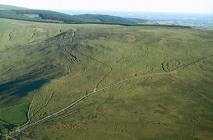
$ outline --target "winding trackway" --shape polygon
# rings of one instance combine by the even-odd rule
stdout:
[[[52,118],[60,115],[61,114],[65,113],[65,112],[73,107],[82,101],[91,96],[97,93],[113,87],[119,85],[124,84],[129,81],[137,79],[139,79],[151,76],[164,75],[176,74],[178,72],[176,71],[171,71],[173,72],[168,72],[156,73],[148,74],[136,77],[134,77],[127,79],[121,80],[117,82],[111,84],[103,88],[91,92],[86,95],[83,96],[72,103],[66,107],[56,112],[41,119],[33,123],[29,124],[26,125],[21,128],[17,128],[15,131],[10,133],[10,135],[18,134],[22,132],[31,127],[35,126],[48,120]]]
[[[176,74],[178,73],[178,69],[181,69],[183,67],[187,67],[191,65],[207,59],[213,56],[213,55],[210,55],[210,56],[199,58],[198,57],[197,61],[190,63],[180,67],[175,70],[168,72],[153,73],[139,76],[126,79],[121,80],[111,84],[105,87],[94,91],[89,93],[88,94],[83,96],[72,103],[66,107],[56,112],[41,119],[33,123],[29,124],[26,125],[21,128],[17,128],[15,131],[10,133],[10,135],[18,134],[22,132],[31,127],[35,126],[52,118],[64,113],[68,110],[70,109],[79,103],[92,95],[93,95],[99,92],[103,91],[107,89],[109,89],[115,86],[120,85],[132,80],[141,79],[146,77],[155,76],[165,75]]]
[[[11,132],[10,135],[13,136],[19,134],[24,131],[30,128],[31,127],[35,126],[41,123],[43,123],[48,120],[54,117],[56,117],[60,115],[61,114],[66,113],[66,111],[72,108],[84,100],[93,95],[97,93],[113,87],[119,85],[124,84],[129,81],[143,78],[153,76],[162,75],[166,75],[175,74],[179,71],[176,71],[180,68],[176,68],[178,69],[169,72],[165,72],[155,73],[147,74],[135,77],[130,78],[128,79],[124,79],[111,84],[107,86],[97,90],[93,90],[93,91],[81,97],[66,107],[56,112],[41,119],[35,122],[28,124],[30,122],[28,122],[22,127],[17,128],[16,130]],[[212,54],[211,56],[203,57],[194,62],[181,66],[184,67],[184,68],[196,63],[204,60],[209,58],[209,57],[213,56]],[[110,71],[102,77],[104,78],[111,72],[112,68],[110,66]],[[107,66],[109,66],[108,65],[102,62],[101,63],[103,64]],[[75,35],[75,32],[74,32],[72,37],[76,36]],[[98,59],[97,61],[99,61]]]
[[[13,140],[17,140],[17,139],[13,137],[8,135],[4,135],[0,133],[0,138],[5,137],[6,140],[8,140],[8,138]]]
[[[106,74],[105,73],[96,85],[94,89],[94,92],[96,90],[101,83],[101,82],[105,80],[108,75],[112,72],[112,68],[111,65],[110,65],[95,58],[91,56],[85,54],[79,51],[75,51],[78,53],[86,57],[88,57],[88,58],[93,60],[103,65],[104,66],[109,68],[109,70]]]

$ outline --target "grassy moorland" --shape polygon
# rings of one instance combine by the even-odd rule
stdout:
[[[176,27],[138,26],[94,25],[72,25],[39,23],[0,19],[0,43],[0,89],[0,127],[1,133],[19,134],[18,138],[25,140],[31,139],[44,140],[68,140],[72,139],[79,140],[113,140],[145,139],[150,140],[158,139],[163,140],[210,140],[213,136],[213,122],[212,117],[213,99],[212,95],[213,73],[213,32],[211,31]]]
[[[90,23],[103,24],[112,24],[131,25],[135,25],[139,23],[144,23],[147,21],[145,20],[134,18],[126,18],[114,16],[107,15],[91,14],[71,15],[66,14],[48,10],[40,10],[30,9],[19,7],[7,5],[1,5],[0,3],[0,18],[14,19],[19,20],[33,21],[38,22],[43,22],[47,23],[47,22],[51,23],[55,23],[84,24]]]

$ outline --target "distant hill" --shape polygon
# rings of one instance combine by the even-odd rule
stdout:
[[[13,6],[5,5],[0,5],[1,12],[0,13],[0,18],[5,18],[21,20],[35,21],[44,22],[50,22],[69,23],[82,23],[80,24],[89,23],[108,24],[113,24],[132,25],[136,25],[136,24],[144,22],[144,20],[140,19],[129,18],[125,18],[114,16],[104,15],[90,14],[74,15],[70,15],[57,12],[48,10],[37,10],[22,8],[17,7]]]
[[[23,10],[28,8],[19,7],[15,6],[7,5],[0,4],[0,10]]]

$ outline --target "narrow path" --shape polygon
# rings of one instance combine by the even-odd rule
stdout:
[[[175,74],[178,72],[176,71],[171,71],[173,72],[168,72],[156,73],[148,74],[136,77],[131,78],[118,81],[107,86],[103,88],[99,89],[95,91],[93,91],[81,97],[66,107],[56,112],[41,119],[33,123],[29,124],[26,125],[20,128],[18,128],[14,131],[9,134],[12,136],[16,134],[18,134],[30,128],[31,127],[35,126],[41,123],[43,123],[52,118],[60,115],[61,114],[65,113],[65,112],[78,104],[89,97],[97,93],[113,87],[119,85],[124,84],[129,81],[137,79],[139,79],[151,76],[158,75],[166,75]]]
[[[7,136],[8,138],[14,140],[19,140],[15,138],[10,136]]]
[[[31,126],[32,125],[38,124],[38,123],[43,121],[51,117],[61,113],[62,112],[68,109],[65,108],[53,114],[43,118],[43,119],[40,120],[35,123],[31,123],[30,115],[31,109],[33,103],[33,99],[30,105],[27,113],[28,119],[28,121],[23,125],[19,127],[15,130],[15,133],[18,132],[20,133],[23,130]],[[112,67],[103,62],[100,61],[95,58],[92,57],[78,51],[76,52],[78,53],[89,58],[98,62],[99,63],[103,64],[105,66],[110,68],[109,72],[106,73],[97,84],[93,91],[96,93],[97,88],[100,83],[109,75],[112,70]],[[75,57],[76,61],[77,59],[77,57],[73,56],[69,50],[67,50],[66,46],[65,48],[66,44],[64,42],[63,44],[64,52],[68,54],[68,57],[65,53],[65,58],[67,58],[69,63],[72,63],[73,62],[71,58],[70,60],[70,57]],[[72,44],[74,40],[76,30],[73,29],[71,36],[69,41],[71,41],[67,44]],[[74,102],[74,104],[79,102],[85,98],[90,94],[87,94],[87,96],[84,96]],[[73,105],[72,104],[67,107],[67,108],[71,108],[69,107]],[[13,132],[9,133],[12,135],[13,135]]]
[[[31,114],[31,113],[31,109],[33,104],[34,98],[33,99],[28,110],[28,120],[24,125],[20,126],[23,127],[28,124],[31,123],[31,118],[33,117],[40,112],[48,105],[51,100],[53,96],[54,92],[51,92],[50,97],[49,95],[49,99],[47,96],[43,98],[46,98],[44,99],[46,102],[42,104],[40,108],[37,108],[39,109],[35,111],[35,113]],[[30,113],[31,115],[30,117]],[[35,95],[34,96],[35,98]]]
[[[94,91],[97,90],[98,86],[102,83],[101,82],[105,80],[107,76],[110,76],[108,75],[112,72],[112,68],[111,65],[110,65],[95,58],[91,56],[85,54],[79,51],[75,51],[78,53],[86,57],[88,57],[88,58],[93,60],[99,63],[108,68],[109,68],[109,71],[105,74],[103,76],[99,81],[94,88]]]
[[[213,54],[209,55],[208,55],[196,58],[195,60],[189,63],[185,64],[183,64],[174,69],[171,70],[173,70],[184,69],[190,66],[198,63],[202,61],[207,60],[212,57],[213,57]]]
[[[19,140],[13,137],[8,135],[4,135],[0,133],[0,139],[4,137],[6,140]]]
[[[203,60],[205,60],[213,56],[213,55],[208,55],[210,56],[206,57],[199,58],[195,61],[192,62],[188,64],[183,65],[183,66],[176,69],[172,71],[168,72],[163,72],[147,74],[139,76],[129,78],[118,81],[111,84],[107,86],[97,90],[91,92],[81,97],[66,107],[56,112],[41,119],[33,123],[29,124],[26,125],[26,126],[19,128],[18,128],[14,131],[9,134],[12,136],[15,134],[18,134],[30,128],[31,127],[38,125],[38,124],[43,123],[48,120],[52,118],[52,117],[56,117],[60,115],[61,114],[66,113],[66,111],[72,108],[84,100],[93,95],[97,93],[113,87],[116,86],[123,84],[124,84],[129,81],[143,78],[152,76],[165,75],[177,74],[179,72],[178,69],[185,68],[192,65],[193,64],[197,63]]]
[[[94,88],[94,91],[97,90],[98,86],[100,85],[102,81],[104,81],[107,76],[111,73],[112,69],[112,67],[104,62],[101,61],[93,57],[81,52],[77,50],[74,51],[81,55],[86,57],[99,63],[108,68],[109,68],[109,71],[105,74],[103,76],[100,80],[96,85]],[[71,65],[73,63],[76,61],[77,62],[79,61],[76,56],[75,56],[70,52],[72,51],[70,51],[66,48],[64,47],[67,45],[63,44],[64,48],[64,52],[65,52],[69,55],[68,57],[65,53],[65,57]],[[73,30],[70,40],[70,43],[68,44],[72,44],[74,40],[76,33],[77,30]],[[72,59],[73,58],[75,59]]]
[[[13,130],[10,134],[10,137],[13,138],[11,136],[15,136],[26,130],[30,128],[38,125],[45,122],[54,117],[56,117],[64,113],[83,101],[89,97],[95,94],[110,88],[120,85],[124,84],[132,80],[141,79],[146,77],[155,76],[177,74],[179,69],[183,68],[183,69],[193,64],[195,64],[208,58],[213,56],[213,55],[203,57],[196,60],[192,62],[181,66],[169,72],[163,72],[147,74],[139,76],[136,76],[118,81],[108,85],[100,89],[97,89],[99,84],[111,73],[112,69],[113,68],[109,65],[94,58],[90,56],[88,56],[82,53],[78,52],[79,53],[97,61],[106,66],[110,68],[109,72],[106,73],[97,84],[94,90],[81,97],[66,107],[58,111],[43,118],[35,122],[31,122],[30,124],[30,118],[28,118],[28,122],[24,125],[20,127],[18,127],[14,132]],[[75,35],[75,30],[71,38],[71,42],[72,44]],[[28,117],[30,117],[30,107],[29,106]]]

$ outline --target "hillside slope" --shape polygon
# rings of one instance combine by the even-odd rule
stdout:
[[[10,5],[6,5],[0,4],[0,10],[26,10],[28,8],[19,7]]]
[[[5,134],[10,131],[11,136],[16,136],[24,140],[32,139],[43,140],[52,140],[56,139],[65,140],[73,139],[78,140],[93,140],[97,139],[106,140],[118,140],[141,139],[151,140],[155,139],[164,140],[178,139],[189,140],[200,139],[207,140],[213,138],[212,129],[213,123],[212,118],[213,64],[212,31],[166,27],[148,26],[144,27],[105,25],[72,25],[39,23],[0,19],[1,34],[0,41],[5,40],[4,45],[0,44],[0,119],[0,131]]]
[[[42,10],[24,9],[20,8],[11,6],[0,5],[0,10],[1,8],[0,14],[0,18],[7,18],[12,19],[25,20],[43,22],[51,22],[70,23],[90,23],[109,24],[116,24],[131,25],[135,25],[135,24],[144,22],[144,20],[140,19],[135,19],[118,17],[114,16],[104,15],[87,14],[77,15],[70,15],[52,11],[46,10]]]

